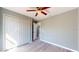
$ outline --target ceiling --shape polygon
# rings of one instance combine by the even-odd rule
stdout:
[[[40,14],[37,16],[35,16],[35,12],[26,12],[26,10],[31,9],[35,9],[35,7],[3,7],[5,8],[12,11],[25,15],[30,17],[35,18],[33,19],[40,21],[38,20],[42,20],[49,17],[63,13],[71,10],[77,8],[75,7],[52,7],[46,10],[46,12],[49,14],[46,15]]]

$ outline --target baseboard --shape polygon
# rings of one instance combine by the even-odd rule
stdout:
[[[52,43],[44,40],[40,40],[47,43],[48,43],[52,45],[58,46],[58,47],[62,48],[75,52],[79,52],[79,51],[74,50],[64,46],[58,44]]]

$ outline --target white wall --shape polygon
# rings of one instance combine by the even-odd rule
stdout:
[[[39,23],[41,23],[40,30],[40,40],[42,40],[57,44],[70,48],[75,50],[79,49],[78,48],[77,42],[78,44],[77,40],[78,42],[77,37],[77,9],[71,11],[69,11],[65,13],[58,15],[52,17],[44,20]]]

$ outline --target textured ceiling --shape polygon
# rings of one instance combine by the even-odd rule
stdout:
[[[25,15],[30,17],[35,18],[33,19],[40,21],[38,20],[42,20],[49,17],[63,13],[69,11],[73,9],[75,9],[75,7],[52,7],[46,10],[45,11],[49,14],[46,15],[40,14],[37,16],[35,16],[35,12],[26,12],[26,10],[31,9],[35,9],[35,7],[3,7],[5,8],[12,11]]]

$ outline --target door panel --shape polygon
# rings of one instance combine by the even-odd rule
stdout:
[[[29,24],[27,20],[23,18],[19,18],[9,15],[5,15],[4,18],[5,22],[4,20],[5,26],[4,25],[5,29],[5,35],[6,45],[6,49],[9,49],[17,46],[20,45],[27,43],[29,43],[30,40],[27,38],[30,38],[31,34],[30,32],[31,32],[30,28],[31,30],[30,24],[30,22]]]

